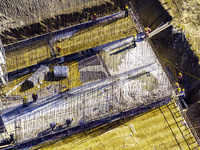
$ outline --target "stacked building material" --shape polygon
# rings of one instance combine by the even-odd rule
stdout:
[[[30,85],[34,86],[42,82],[42,79],[43,81],[45,77],[49,71],[49,67],[47,66],[41,65],[39,69],[27,80]]]

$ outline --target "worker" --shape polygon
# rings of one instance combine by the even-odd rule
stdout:
[[[175,83],[176,90],[177,89],[179,88],[179,83]]]
[[[82,120],[77,124],[79,125],[83,125],[84,124],[84,120]]]
[[[110,105],[109,109],[110,107],[110,111],[113,111],[114,108],[113,105]]]
[[[128,17],[128,10],[129,10],[127,5],[125,5],[125,17]]]
[[[38,98],[38,95],[34,92],[32,95],[33,101],[36,102]]]
[[[14,133],[11,133],[10,136],[10,143],[13,144],[14,142]]]
[[[50,126],[51,129],[54,130],[54,128],[59,124],[57,123],[51,123]]]
[[[56,50],[58,53],[58,55],[61,55],[62,48],[58,46],[57,45]]]
[[[181,89],[182,88],[178,87],[175,92],[176,92],[177,95],[180,94],[181,90]]]
[[[97,16],[95,12],[92,17],[93,19],[94,22],[97,18]]]
[[[74,119],[73,118],[71,119],[67,119],[66,121],[66,125],[69,126]]]
[[[135,33],[133,36],[133,46],[136,47],[137,35]]]
[[[180,93],[178,94],[179,98],[179,100],[184,100],[185,98],[185,89],[182,89]]]
[[[23,107],[26,107],[27,105],[27,96],[24,96],[23,101]]]
[[[180,84],[184,83],[183,82],[183,77],[182,73],[179,73],[178,78],[179,85]]]
[[[151,29],[148,27],[145,28],[146,37],[149,37],[149,33],[151,32]]]
[[[175,83],[176,88],[178,89],[179,88],[179,84],[177,83]]]
[[[59,123],[57,123],[59,131],[61,128],[62,130],[63,125]]]

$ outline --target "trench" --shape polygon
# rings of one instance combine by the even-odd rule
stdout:
[[[179,72],[178,68],[182,71],[184,79],[184,83],[180,86],[186,90],[186,102],[190,105],[196,102],[200,98],[199,91],[200,85],[198,80],[187,74],[188,73],[196,77],[199,77],[200,65],[198,64],[199,58],[196,56],[191,48],[191,46],[183,34],[179,31],[174,31],[173,27],[170,27],[151,38],[152,43],[156,51],[164,58],[172,62],[178,69],[174,68],[172,65],[165,61],[159,56],[158,57],[162,64],[164,68],[169,68],[171,76],[168,77],[171,79],[172,84],[175,84],[174,81],[178,81],[177,77]],[[133,1],[135,9],[138,13],[142,23],[145,27],[149,27],[153,30],[162,24],[163,24],[173,18],[175,16],[170,16],[167,11],[163,8],[162,4],[157,0],[141,0]]]
[[[181,30],[176,31],[176,27],[170,27],[151,38],[152,45],[157,56],[170,80],[173,85],[178,81],[178,74],[181,70],[183,74],[183,83],[179,85],[186,90],[186,98],[185,100],[189,107],[186,112],[190,121],[194,127],[199,126],[199,119],[197,119],[200,114],[198,110],[199,106],[198,100],[200,99],[200,91],[199,93],[200,86],[200,82],[199,78],[200,70],[199,59],[191,48],[192,46],[187,40],[185,36]],[[162,4],[157,0],[131,0],[134,6],[135,10],[139,16],[141,22],[145,27],[149,27],[153,30],[164,23],[173,18],[175,16],[170,16],[166,9],[162,6],[166,4]],[[200,133],[199,128],[195,128],[195,129],[199,137]]]
[[[180,69],[183,73],[185,80],[183,85],[181,85],[186,91],[186,103],[191,105],[197,102],[200,97],[199,91],[200,87],[200,82],[196,79],[186,73],[189,73],[197,77],[200,73],[200,66],[198,63],[199,59],[198,58],[191,49],[191,46],[184,36],[181,32],[174,32],[173,26],[166,29],[152,38],[151,41],[155,50],[159,53],[158,58],[165,69],[170,80],[173,85],[177,80],[177,74],[181,71],[177,70]],[[76,24],[78,24],[92,19],[91,15],[98,10],[98,17],[100,17],[117,12],[120,10],[123,10],[124,6],[128,1],[118,1],[116,0],[111,3],[107,3],[97,6],[91,8],[87,8],[79,12],[68,14],[63,14],[56,16],[52,18],[46,19],[38,23],[33,24],[19,28],[11,28],[1,33],[0,37],[4,44],[9,44],[13,43],[39,35],[55,31],[56,30]],[[172,19],[175,16],[170,16],[168,12],[164,9],[161,3],[157,0],[131,0],[138,15],[139,15],[141,23],[146,27],[147,26],[153,30],[162,24]],[[178,69],[174,68],[171,64],[162,59],[159,55],[160,55],[174,64]],[[200,134],[200,132],[196,133]]]

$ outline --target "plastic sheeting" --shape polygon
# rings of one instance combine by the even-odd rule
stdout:
[[[68,75],[68,66],[55,66],[54,69],[54,75],[57,77],[67,77]]]

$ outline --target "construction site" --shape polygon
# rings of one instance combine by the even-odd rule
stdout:
[[[200,119],[199,103],[200,97],[200,53],[199,49],[200,37],[200,1],[170,0],[86,0],[63,1],[49,0],[44,2],[40,0],[28,0],[23,2],[3,0],[0,6],[0,105],[0,149],[8,150],[23,149],[41,150],[66,149],[79,150],[86,149],[90,150],[135,149],[145,150],[149,149],[160,150],[191,150],[200,149]]]

